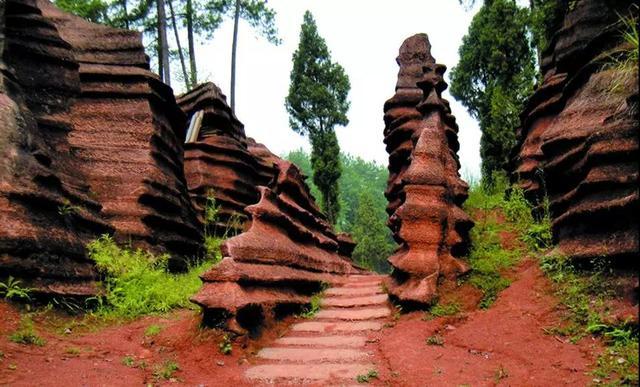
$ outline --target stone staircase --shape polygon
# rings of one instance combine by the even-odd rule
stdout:
[[[383,276],[365,275],[352,275],[342,285],[326,290],[321,309],[312,319],[294,324],[286,335],[278,339],[269,347],[264,348],[257,353],[257,363],[246,370],[245,376],[255,384],[306,384],[357,385],[357,377],[377,369],[367,339],[369,332],[382,329],[384,320],[392,314],[381,286]]]

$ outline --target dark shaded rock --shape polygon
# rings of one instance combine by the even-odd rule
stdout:
[[[542,203],[545,194],[549,196],[553,236],[563,254],[579,260],[601,257],[612,259],[620,264],[631,264],[637,266],[638,244],[638,100],[638,68],[624,76],[606,63],[630,48],[620,41],[618,17],[630,13],[629,2],[585,0],[576,3],[576,7],[566,13],[561,29],[557,31],[542,63],[544,80],[531,98],[522,116],[522,128],[518,130],[516,146],[512,163],[513,180],[522,186],[528,198],[538,205]],[[616,91],[612,89],[613,82],[621,83]]]
[[[419,34],[406,39],[402,46],[397,61],[400,67],[395,95],[385,103],[385,141],[389,155],[389,179],[386,194],[388,201],[389,225],[400,248],[388,259],[394,270],[387,286],[390,295],[404,303],[423,305],[433,303],[437,298],[437,285],[442,278],[452,280],[458,275],[468,271],[468,265],[457,258],[467,253],[469,242],[469,231],[474,224],[461,208],[462,204],[467,197],[468,186],[460,178],[458,171],[460,166],[456,153],[458,147],[457,136],[458,128],[452,115],[447,101],[441,98],[441,93],[446,87],[443,78],[445,66],[437,64],[430,53],[430,45],[426,34]]]

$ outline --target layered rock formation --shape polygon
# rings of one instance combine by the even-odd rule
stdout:
[[[631,9],[627,2],[605,2],[593,0],[582,0],[565,15],[562,27],[556,32],[540,66],[545,79],[530,99],[522,117],[522,128],[518,130],[518,140],[513,159],[513,179],[521,184],[529,198],[539,204],[546,193],[549,197],[553,236],[563,253],[576,259],[583,260],[598,257],[607,257],[617,262],[637,265],[638,245],[638,104],[638,80],[637,63],[625,74],[610,64],[612,57],[619,57],[631,48],[621,42],[619,15],[628,15]]]
[[[82,296],[95,293],[93,264],[86,258],[85,244],[97,235],[114,231],[100,212],[102,207],[87,184],[87,176],[81,172],[81,163],[75,156],[76,149],[71,140],[74,125],[67,116],[75,97],[80,94],[80,81],[78,67],[71,45],[61,38],[54,24],[44,17],[34,0],[9,0],[2,3],[0,34],[1,73],[0,82],[0,194],[0,276],[12,275],[21,279],[30,278],[28,284],[37,292],[76,296]]]
[[[239,332],[250,331],[284,315],[299,310],[310,301],[312,294],[320,290],[323,283],[334,283],[340,280],[342,275],[359,272],[345,256],[340,256],[340,244],[337,236],[318,209],[298,168],[286,160],[277,160],[277,176],[270,187],[259,186],[260,199],[258,203],[247,207],[246,211],[251,218],[251,225],[247,232],[226,241],[222,247],[223,261],[201,277],[204,282],[203,289],[191,300],[203,307],[205,323],[212,325],[221,324]]]
[[[184,259],[196,256],[201,237],[201,229],[187,193],[182,166],[182,141],[186,124],[184,116],[177,106],[170,88],[161,83],[149,70],[139,33],[114,29],[90,23],[60,11],[46,1],[30,0],[7,0],[2,3],[2,106],[0,154],[0,276],[11,275],[29,280],[26,284],[43,293],[82,296],[96,293],[94,265],[86,258],[85,243],[105,233],[114,233],[119,240],[158,252],[170,252],[172,267],[184,267]]]
[[[430,53],[430,44],[426,34],[418,34],[407,39],[401,47],[397,61],[400,67],[395,95],[385,103],[385,142],[389,156],[389,179],[386,194],[388,201],[389,225],[400,247],[389,260],[394,269],[387,287],[390,295],[407,304],[431,304],[437,299],[437,283],[443,279],[452,279],[468,270],[468,266],[458,258],[467,253],[469,241],[469,231],[474,224],[461,208],[462,204],[467,197],[468,186],[460,178],[458,171],[460,166],[456,153],[458,149],[457,133],[458,128],[447,101],[440,97],[446,86],[443,77],[445,66],[437,64]]]
[[[177,98],[177,102],[194,126],[193,139],[185,144],[185,173],[191,198],[200,216],[204,217],[205,207],[213,196],[219,208],[216,223],[212,228],[213,232],[224,232],[231,228],[239,232],[247,218],[245,207],[257,203],[260,197],[257,187],[261,185],[267,185],[274,177],[276,173],[273,164],[272,154],[265,147],[246,137],[242,123],[235,116],[226,102],[226,98],[217,86],[211,83],[206,83]]]

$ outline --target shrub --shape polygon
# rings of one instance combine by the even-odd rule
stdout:
[[[104,235],[98,239],[93,241],[88,245],[89,255],[103,275],[106,292],[104,298],[104,303],[100,303],[97,313],[103,315],[108,315],[131,318],[147,314],[165,313],[176,307],[196,308],[188,299],[201,287],[200,276],[211,263],[206,261],[190,268],[185,274],[171,274],[167,270],[168,255],[156,256],[140,249],[132,250],[119,247],[110,236]]]
[[[15,278],[11,276],[9,276],[6,282],[0,282],[0,296],[3,296],[5,300],[24,299],[29,300],[30,298],[29,294],[32,289],[20,286],[21,282],[22,281],[14,279]]]

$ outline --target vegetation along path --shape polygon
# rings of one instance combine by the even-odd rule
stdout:
[[[391,310],[388,306],[387,296],[383,291],[381,284],[383,276],[349,276],[343,286],[326,289],[321,304],[321,309],[307,321],[297,323],[291,326],[288,332],[258,352],[256,364],[246,370],[245,377],[258,383],[289,383],[312,382],[336,384],[353,383],[377,376],[376,367],[367,334],[382,329],[385,319],[391,315]]]

